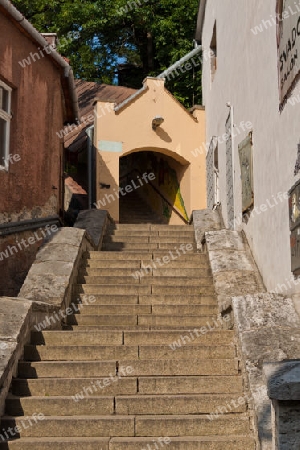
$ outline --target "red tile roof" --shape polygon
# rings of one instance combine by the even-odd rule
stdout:
[[[82,80],[75,80],[76,89],[78,96],[79,106],[81,117],[81,122],[75,129],[75,127],[64,137],[64,146],[72,151],[76,151],[80,149],[86,140],[87,138],[85,131],[84,131],[88,126],[94,123],[86,119],[93,114],[94,112],[94,106],[93,106],[95,99],[105,102],[111,102],[119,104],[136,92],[137,90],[121,86],[115,86],[103,84],[99,84],[94,82],[89,82]]]

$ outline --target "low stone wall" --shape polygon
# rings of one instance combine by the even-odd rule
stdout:
[[[93,209],[91,210],[81,211],[78,216],[76,221],[73,227],[86,230],[88,234],[92,241],[93,245],[96,250],[100,250],[101,248],[104,235],[108,226],[114,222],[106,210],[101,210]]]
[[[285,359],[291,359],[300,358],[300,319],[293,300],[280,295],[267,293],[244,234],[240,232],[222,229],[222,224],[215,211],[201,211],[196,214],[197,219],[194,220],[195,234],[198,250],[208,253],[221,317],[230,314],[232,321],[221,321],[224,328],[230,328],[235,330],[237,339],[245,390],[250,400],[249,406],[253,416],[257,437],[257,445],[260,450],[274,450],[278,448],[286,450],[298,450],[297,442],[293,448],[287,438],[282,438],[283,446],[276,448],[276,436],[280,434],[280,413],[278,407],[276,421],[274,417],[277,408],[273,408],[273,421],[272,417],[272,403],[268,394],[268,383],[264,374],[264,365],[271,362],[279,362]],[[286,410],[282,409],[282,417],[286,417]],[[285,425],[282,435],[288,430]],[[294,410],[294,416],[297,410],[298,405]],[[298,408],[298,424],[300,413]],[[290,432],[293,426],[291,422]]]
[[[28,246],[26,249],[20,250],[17,244],[23,241],[28,242],[34,235],[34,231],[28,231],[24,231],[9,235],[0,237],[0,271],[1,275],[0,280],[0,296],[17,296],[39,249],[43,242],[43,238],[39,240],[37,238],[34,243]],[[35,232],[38,233],[38,229]]]
[[[63,317],[60,313],[64,311],[68,314],[68,310],[72,300],[73,288],[77,281],[78,273],[86,253],[91,250],[99,249],[109,220],[107,212],[95,210],[82,215],[88,219],[86,226],[90,231],[90,235],[85,229],[75,228],[61,228],[44,243],[38,252],[17,298],[5,297],[0,298],[0,416],[4,411],[6,398],[13,376],[17,375],[18,362],[22,355],[25,346],[30,340],[30,333],[35,328],[43,329],[42,323],[46,324],[47,329],[60,328]],[[82,222],[78,224],[83,228],[84,224]],[[49,320],[50,315],[53,320]]]
[[[31,330],[33,329],[34,325],[39,323],[44,319],[47,314],[50,314],[59,309],[45,303],[35,302],[22,298],[2,297],[0,299],[0,416],[4,414],[5,405],[5,401],[11,382],[13,376],[17,376],[18,366],[18,360],[22,357],[24,349],[24,345],[30,341]]]
[[[300,411],[300,360],[292,361],[284,361],[277,363],[270,363],[264,364],[264,373],[268,388],[268,394],[272,401],[272,429],[276,431],[273,434],[273,448],[277,450],[298,450],[300,446],[299,419]]]
[[[47,244],[42,247],[38,253],[36,258],[20,291],[19,296],[33,301],[46,302],[51,305],[66,308],[69,306],[72,296],[72,290],[73,286],[76,282],[82,258],[85,252],[93,249],[93,245],[90,239],[84,230],[73,228],[61,228]]]

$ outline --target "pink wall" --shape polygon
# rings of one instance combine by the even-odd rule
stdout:
[[[0,223],[35,217],[44,217],[58,213],[61,206],[62,172],[62,140],[55,134],[63,128],[63,97],[60,78],[60,72],[46,53],[44,58],[38,59],[29,66],[22,68],[18,62],[38,51],[37,46],[26,36],[6,17],[0,11],[0,27],[1,31],[0,50],[0,79],[12,88],[12,106],[13,118],[11,122],[10,153],[20,155],[20,161],[10,165],[8,172],[0,170],[1,195],[0,200]]]

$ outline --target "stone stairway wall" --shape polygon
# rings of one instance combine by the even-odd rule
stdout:
[[[196,251],[193,227],[168,227],[161,225],[119,225],[111,228],[104,239],[102,252],[89,251],[80,272],[73,298],[75,313],[68,315],[61,330],[33,331],[31,342],[25,346],[24,359],[19,363],[18,376],[14,379],[6,404],[6,413],[1,422],[2,430],[17,429],[21,438],[0,444],[0,448],[26,449],[72,449],[135,450],[165,448],[173,450],[231,450],[256,448],[233,331],[222,329],[226,318],[217,315],[218,307],[208,257]]]

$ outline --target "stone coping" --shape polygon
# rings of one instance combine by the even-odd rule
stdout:
[[[293,360],[291,361],[283,361],[270,363],[266,363],[262,366],[268,389],[268,395],[272,400],[287,401],[300,401],[300,360]]]
[[[272,427],[272,419],[271,398],[297,400],[300,393],[300,361],[281,361],[289,359],[300,358],[300,318],[296,311],[293,299],[267,292],[243,232],[231,231],[224,228],[216,212],[207,210],[194,212],[194,218],[195,236],[198,250],[208,252],[217,298],[220,316],[230,313],[231,317],[231,322],[222,322],[226,328],[230,328],[235,330],[244,381],[245,391],[249,393],[249,406],[253,416],[255,429],[257,436],[257,447],[261,450],[273,450],[274,431]]]
[[[83,211],[76,227],[72,228],[65,227],[60,229],[53,235],[47,239],[38,252],[17,298],[0,297],[0,416],[4,414],[5,401],[13,376],[17,376],[18,362],[24,352],[24,347],[30,340],[31,331],[49,316],[62,311],[66,311],[71,303],[73,296],[73,288],[76,283],[81,264],[86,252],[97,249],[101,246],[104,233],[109,222],[109,217],[106,211]],[[61,315],[57,314],[58,320],[49,321],[46,329],[61,328]]]

